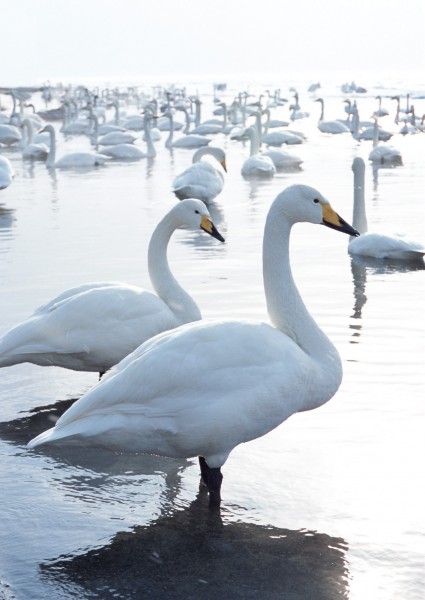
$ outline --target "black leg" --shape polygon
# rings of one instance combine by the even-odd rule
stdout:
[[[204,457],[200,456],[199,457],[199,462],[201,473],[201,482],[206,486],[208,486],[208,472],[209,468],[206,462]]]
[[[223,476],[220,467],[216,468],[210,468],[207,463],[204,457],[200,456],[199,461],[201,472],[201,477],[208,489],[209,495],[209,507],[212,509],[216,509],[220,507],[221,499],[221,487]]]

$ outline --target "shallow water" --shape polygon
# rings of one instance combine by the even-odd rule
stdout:
[[[424,268],[378,262],[352,262],[347,253],[347,238],[325,228],[305,224],[294,228],[291,247],[294,276],[309,309],[338,348],[344,364],[344,380],[335,398],[318,410],[294,416],[269,435],[234,449],[224,468],[222,517],[207,514],[205,495],[198,495],[199,474],[196,460],[183,461],[96,451],[62,450],[31,452],[25,446],[28,440],[51,425],[56,417],[95,383],[98,375],[23,364],[1,370],[0,477],[1,509],[0,597],[21,599],[116,598],[324,598],[420,600],[425,593],[422,465],[423,445]],[[152,229],[175,201],[169,190],[172,178],[190,164],[192,150],[165,150],[163,134],[155,159],[126,164],[117,162],[95,170],[48,173],[44,164],[23,162],[18,150],[0,150],[13,162],[17,175],[12,185],[0,193],[0,334],[29,315],[38,306],[65,289],[86,281],[120,280],[150,288],[145,254]],[[250,152],[248,145],[217,135],[212,143],[226,149],[228,169],[224,190],[210,210],[216,225],[227,240],[224,245],[199,233],[180,231],[173,236],[168,255],[175,275],[197,301],[205,318],[229,317],[266,318],[261,275],[261,248],[264,219],[271,201],[285,186],[300,181],[318,188],[348,222],[352,219],[352,158],[369,155],[371,142],[358,143],[349,136],[325,136],[316,129],[318,106],[306,92],[299,96],[312,118],[292,125],[308,134],[308,143],[287,149],[305,160],[301,171],[279,174],[269,181],[244,181],[239,167]],[[424,240],[425,135],[394,136],[390,143],[401,150],[405,166],[373,172],[367,163],[366,188],[369,227],[404,232],[414,239]],[[337,85],[326,88],[326,116],[343,117],[342,96]],[[363,119],[376,107],[375,94],[390,92],[376,88],[358,99]],[[90,146],[84,137],[59,138],[59,152]],[[213,106],[210,87],[203,106],[205,119]],[[425,113],[425,100],[415,99],[416,114]],[[391,117],[381,125],[397,130]],[[288,118],[285,106],[274,113]],[[387,97],[383,105],[395,107]]]

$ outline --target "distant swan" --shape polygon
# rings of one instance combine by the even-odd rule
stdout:
[[[174,179],[172,186],[172,190],[178,199],[182,200],[186,198],[197,198],[208,204],[213,201],[216,196],[221,193],[224,183],[224,177],[222,172],[206,161],[201,160],[204,156],[209,155],[215,158],[224,170],[227,171],[225,152],[220,148],[209,146],[197,149],[192,158],[192,165]]]
[[[350,238],[348,249],[348,254],[380,259],[387,259],[413,261],[421,261],[425,253],[425,245],[408,239],[402,235],[398,234],[373,233],[368,231],[365,202],[365,190],[364,186],[365,172],[365,164],[363,159],[356,157],[353,161],[352,168],[354,175],[354,194],[353,217],[353,226],[361,233],[360,237]]]
[[[107,156],[94,152],[74,152],[66,154],[60,158],[57,162],[55,161],[56,155],[56,133],[54,127],[48,123],[41,131],[47,131],[50,135],[50,151],[45,165],[49,168],[84,168],[104,165],[107,160],[109,160]]]
[[[324,102],[323,98],[318,98],[314,101],[321,103],[321,112],[318,123],[318,127],[321,132],[326,133],[333,134],[350,133],[350,129],[346,124],[341,121],[337,120],[324,120]]]
[[[380,144],[379,141],[378,121],[375,116],[374,121],[374,127],[373,148],[368,157],[374,164],[391,166],[402,165],[402,156],[399,150],[389,145]]]
[[[166,114],[170,122],[170,132],[168,137],[165,143],[166,148],[184,148],[191,149],[200,147],[205,146],[209,144],[211,140],[203,136],[199,135],[190,134],[186,134],[173,142],[174,128],[174,120],[172,112],[168,111]]]
[[[11,163],[7,157],[0,156],[0,190],[8,187],[12,183],[15,173]]]
[[[314,188],[294,184],[279,194],[269,209],[264,232],[263,255],[264,286],[271,323],[236,320],[191,323],[152,338],[123,360],[94,387],[68,409],[52,428],[29,442],[29,448],[47,444],[105,447],[122,452],[139,452],[179,458],[199,457],[202,479],[208,487],[211,509],[218,509],[221,501],[222,466],[235,446],[262,436],[277,427],[293,414],[318,408],[331,399],[339,388],[342,378],[342,364],[338,352],[307,310],[293,280],[289,257],[289,239],[292,226],[298,222],[320,223],[349,234],[357,233],[334,212],[328,201]]]
[[[26,135],[25,142],[25,146],[22,152],[23,158],[28,159],[45,160],[49,153],[49,148],[46,144],[42,142],[36,143],[33,142],[33,128],[32,121],[28,119],[23,119],[21,126]]]
[[[250,156],[244,162],[241,169],[242,176],[247,177],[260,177],[264,178],[273,177],[277,171],[271,158],[262,154],[259,152],[260,144],[258,137],[257,126],[252,126],[247,128],[245,132],[246,136],[250,139]]]
[[[118,282],[89,283],[67,290],[40,308],[27,320],[8,331],[0,340],[0,368],[26,362],[44,366],[55,366],[81,371],[105,372],[149,338],[158,333],[188,322],[201,319],[201,314],[197,305],[191,297],[177,282],[170,271],[167,259],[167,246],[173,232],[180,227],[202,230],[223,242],[224,240],[216,229],[204,204],[198,200],[186,200],[174,206],[162,219],[152,234],[148,252],[149,275],[156,294],[138,287]]]
[[[154,158],[156,155],[156,150],[151,137],[151,124],[153,117],[151,113],[146,113],[143,118],[144,122],[144,128],[145,138],[147,145],[147,154],[137,146],[131,143],[126,143],[108,146],[102,149],[102,153],[113,159],[130,160],[138,160],[144,158]]]

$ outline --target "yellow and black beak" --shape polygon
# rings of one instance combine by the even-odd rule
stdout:
[[[201,229],[203,230],[213,237],[222,242],[226,241],[216,228],[212,221],[207,217],[206,216],[202,216],[201,223]]]
[[[221,162],[220,160],[221,167],[222,166],[226,173],[227,173],[227,168],[226,161],[224,158]]]
[[[325,204],[321,203],[323,216],[322,224],[329,227],[341,232],[345,233],[351,236],[356,237],[360,236],[360,233],[354,228],[350,225],[337,214],[329,204]]]

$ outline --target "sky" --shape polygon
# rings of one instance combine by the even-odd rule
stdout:
[[[340,73],[349,82],[359,74],[370,73],[388,74],[425,71],[425,0],[101,0],[0,0],[0,87],[19,85],[36,85],[46,82],[57,83],[148,79],[159,83],[165,79],[179,81],[182,77],[221,80],[233,77],[305,74],[318,80],[330,73]]]

